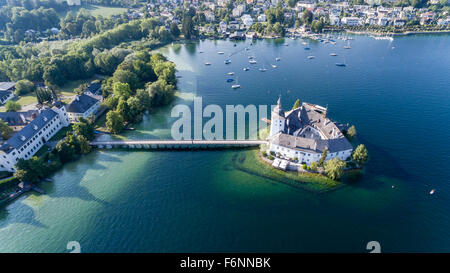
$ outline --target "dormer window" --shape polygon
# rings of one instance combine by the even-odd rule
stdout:
[[[46,117],[44,117],[44,121],[48,121],[48,118]]]
[[[26,139],[26,137],[22,135],[20,136],[22,137],[20,137],[22,141],[25,141]]]
[[[38,126],[37,125],[33,125],[33,129],[36,130],[38,130]]]

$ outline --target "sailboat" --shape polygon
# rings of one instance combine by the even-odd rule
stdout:
[[[335,53],[330,53],[330,56],[337,56],[337,54]]]
[[[223,62],[226,64],[230,64],[231,62],[231,60],[227,59]]]
[[[350,43],[349,40],[346,46],[344,46],[344,49],[351,49]]]
[[[346,66],[345,60],[344,58],[344,63],[338,63],[334,64],[337,66],[344,67]]]
[[[253,59],[250,59],[249,62],[251,64],[257,64],[257,61]]]
[[[316,57],[311,55],[306,57],[309,59],[314,59]]]
[[[238,82],[238,78],[236,78],[236,84],[235,84],[231,86],[233,88],[231,89],[236,89],[241,88],[241,86]]]
[[[274,60],[279,61],[282,59],[279,57],[278,57]]]

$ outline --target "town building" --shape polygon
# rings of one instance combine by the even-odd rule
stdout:
[[[78,122],[80,117],[88,119],[91,115],[95,115],[100,106],[100,100],[86,94],[77,95],[73,101],[66,107],[70,123]]]
[[[353,150],[352,146],[342,133],[338,126],[327,117],[328,108],[317,105],[304,103],[299,107],[285,113],[282,108],[280,98],[272,111],[271,120],[269,142],[269,152],[273,154],[278,158],[292,161],[308,165],[314,162],[319,161],[324,150],[327,150],[325,161],[336,157],[344,161],[351,156]]]
[[[50,109],[46,109],[40,112],[38,116],[9,139],[0,146],[0,171],[16,172],[15,165],[19,159],[28,159],[34,155],[39,149],[57,133],[60,129],[69,125],[68,115],[64,105],[60,103],[58,103]]]
[[[361,20],[357,17],[343,17],[341,21],[342,23],[342,24],[350,26],[355,26],[359,25],[360,21]]]
[[[16,82],[0,82],[0,104],[4,104],[5,103],[9,100],[13,98],[14,98],[14,94]]]
[[[22,129],[32,121],[40,114],[39,110],[27,110],[29,111],[15,112],[0,112],[0,119],[3,121],[16,132],[20,131]]]

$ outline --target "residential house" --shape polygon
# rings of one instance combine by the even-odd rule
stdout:
[[[16,171],[15,165],[19,159],[28,159],[34,155],[39,149],[57,133],[60,129],[69,125],[68,116],[64,104],[58,104],[51,108],[43,111],[32,121],[0,146],[0,170],[5,171],[12,172]]]
[[[91,96],[85,94],[77,95],[73,101],[66,107],[70,123],[78,122],[80,117],[86,118],[86,119],[90,117],[90,115],[95,115],[100,106],[100,100],[97,99]]]

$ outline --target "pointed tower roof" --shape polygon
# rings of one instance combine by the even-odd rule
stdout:
[[[278,115],[279,116],[284,118],[284,112],[281,106],[281,95],[277,101],[277,105],[273,110],[272,116],[273,114],[274,116],[274,113]]]

